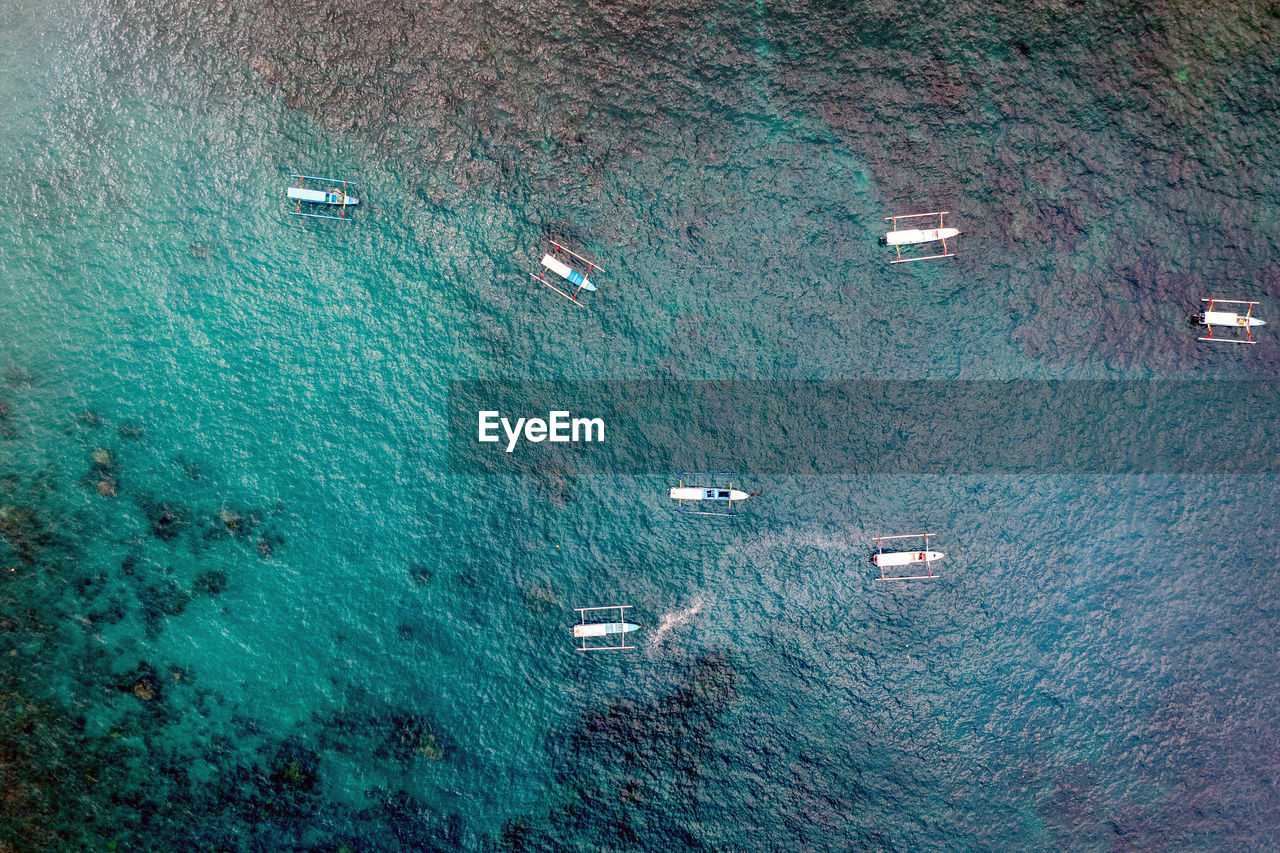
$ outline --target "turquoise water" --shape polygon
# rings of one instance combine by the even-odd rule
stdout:
[[[871,4],[629,7],[472,4],[433,10],[371,4],[266,7],[21,1],[0,10],[0,161],[11,201],[0,224],[0,645],[1,843],[14,850],[829,849],[1267,849],[1276,825],[1276,481],[1269,477],[770,477],[740,519],[673,518],[659,476],[466,477],[448,474],[445,402],[453,379],[1273,378],[1276,346],[1206,348],[1183,321],[1201,295],[1258,298],[1270,319],[1280,287],[1274,8],[928,7],[910,14]],[[956,261],[889,268],[875,239],[888,213],[948,207],[965,232]],[[871,536],[924,527],[942,533],[943,581],[885,590],[866,564]],[[568,306],[527,277],[548,235],[582,246],[606,268],[586,311]],[[291,171],[354,176],[364,201],[354,225],[289,218],[282,189]],[[630,603],[647,627],[634,654],[585,658],[570,647],[575,605]],[[1245,454],[1273,455],[1272,425],[1262,419]]]

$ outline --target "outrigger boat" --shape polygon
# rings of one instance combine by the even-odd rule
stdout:
[[[347,188],[355,183],[346,180],[294,174],[290,176],[298,179],[298,187],[287,187],[287,197],[296,203],[295,210],[289,211],[291,215],[307,217],[349,221],[345,214],[346,207],[360,204],[359,199],[346,193]],[[305,203],[312,204],[338,206],[341,214],[337,216],[326,214],[304,212],[301,205]],[[341,184],[341,188],[317,189],[305,186],[304,181],[312,181],[333,184]]]
[[[1197,340],[1205,341],[1256,344],[1252,339],[1252,327],[1266,325],[1265,321],[1252,316],[1252,309],[1260,303],[1253,301],[1247,301],[1212,299],[1201,299],[1202,303],[1207,303],[1207,308],[1202,312],[1189,318],[1192,324],[1206,327],[1206,334]],[[1245,338],[1223,336],[1213,337],[1213,326],[1241,329],[1245,330]],[[1247,305],[1244,315],[1231,311],[1223,311],[1215,310],[1215,305]]]
[[[733,516],[733,502],[745,500],[760,493],[749,493],[732,487],[733,474],[725,473],[681,472],[679,476],[679,485],[669,489],[669,498],[678,502],[676,511],[681,513],[723,516]],[[728,486],[704,485],[685,485],[683,481],[687,477],[729,477]],[[694,509],[687,509],[683,506],[686,501],[693,502],[709,502],[709,506],[720,508],[726,511]]]
[[[895,247],[897,257],[889,263],[897,263],[954,257],[956,253],[948,248],[947,240],[956,238],[961,233],[958,229],[945,227],[943,218],[949,211],[886,217],[892,224],[893,229],[879,239],[880,244]],[[902,257],[902,246],[935,242],[942,242],[942,254]],[[902,220],[938,216],[938,227],[926,229],[898,229],[898,220]]]
[[[877,546],[877,553],[870,556],[870,562],[882,570],[878,580],[885,581],[926,580],[935,578],[930,564],[945,557],[945,553],[928,549],[928,538],[933,535],[926,533],[879,537],[875,539]],[[883,542],[891,540],[917,539],[924,539],[924,549],[908,551],[884,551]],[[900,568],[923,563],[927,568],[927,575],[888,575],[884,572],[886,568]]]
[[[607,606],[605,607],[575,608],[580,615],[581,622],[573,627],[573,636],[582,642],[577,651],[624,650],[636,649],[635,645],[627,645],[626,634],[639,630],[641,625],[625,621],[625,610],[632,606]],[[618,622],[587,622],[585,616],[587,612],[608,611],[615,610],[618,614]],[[616,639],[617,643],[600,645],[588,645],[589,638],[609,638]]]
[[[598,290],[588,277],[593,271],[604,272],[596,263],[569,250],[555,241],[549,241],[554,251],[542,255],[540,263],[543,268],[541,272],[530,274],[547,287],[576,305],[583,306],[577,299],[579,293],[585,290],[592,292]],[[546,271],[551,271],[568,282],[576,288],[571,295],[545,280]],[[586,265],[586,272],[579,272],[559,257],[560,252]]]

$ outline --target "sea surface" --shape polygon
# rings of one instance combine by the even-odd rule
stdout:
[[[1280,482],[1272,475],[995,473],[737,474],[756,496],[732,519],[675,515],[665,497],[676,472],[465,474],[450,467],[447,403],[455,381],[696,380],[1276,380],[1280,367],[1280,9],[1275,2],[715,2],[304,0],[6,0],[0,7],[0,833],[0,851],[701,851],[1274,850],[1280,843]],[[890,214],[942,209],[963,232],[952,260],[892,266],[876,239]],[[947,556],[934,581],[884,585],[867,562],[874,536],[928,531]],[[362,203],[349,224],[291,217],[283,195],[291,172],[350,178]],[[1259,346],[1203,345],[1185,319],[1203,297],[1259,299]],[[575,653],[574,607],[626,603],[644,626],[634,652]],[[598,289],[575,308],[529,278],[549,238],[599,261]],[[1251,410],[1238,453],[1275,468],[1276,419]]]

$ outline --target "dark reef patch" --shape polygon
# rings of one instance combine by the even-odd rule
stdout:
[[[381,763],[407,767],[421,761],[439,761],[445,759],[453,749],[435,724],[422,713],[399,708],[379,708],[371,703],[361,703],[366,706],[359,710],[344,710],[322,720],[322,732],[318,741],[326,748],[353,755],[366,755]]]
[[[175,463],[187,478],[192,481],[198,481],[202,479],[203,475],[203,471],[201,465],[197,462],[184,456],[179,456],[175,461]]]
[[[231,581],[226,569],[206,569],[189,578],[179,576],[136,534],[149,531],[169,549],[186,541],[194,555],[198,537],[183,537],[202,516],[175,502],[140,497],[146,528],[119,528],[116,514],[67,511],[66,500],[78,507],[76,496],[59,492],[54,470],[0,470],[0,851],[129,850],[163,853],[174,850],[313,851],[333,846],[315,823],[360,828],[360,820],[343,805],[325,798],[319,758],[301,739],[265,737],[253,718],[224,712],[221,698],[197,686],[197,674],[142,647],[186,611],[193,597],[221,595]],[[245,521],[230,524],[216,514],[207,524],[221,526],[228,542],[241,539],[252,548],[265,534],[251,528],[264,513],[240,511]],[[120,466],[112,450],[93,448],[87,480],[116,475]],[[100,555],[122,549],[131,548],[116,568],[102,566]],[[408,722],[387,743],[415,735]],[[95,414],[85,425],[98,430],[106,421]]]
[[[168,577],[162,577],[139,586],[137,593],[141,608],[140,612],[146,635],[151,640],[159,636],[167,617],[181,614],[190,602],[192,596],[174,580]]]
[[[35,376],[27,368],[15,363],[9,363],[4,370],[4,380],[6,385],[11,389],[27,388],[35,384]]]
[[[174,501],[160,500],[149,494],[139,494],[137,500],[148,521],[151,535],[163,541],[172,541],[192,527],[192,512],[186,507]]]
[[[412,562],[407,569],[410,577],[417,586],[429,586],[435,579],[436,574],[434,567],[422,562]]]
[[[229,574],[223,570],[215,569],[201,572],[195,577],[192,588],[192,595],[197,596],[215,596],[220,594],[227,588],[229,581]]]
[[[5,400],[0,397],[0,439],[7,440],[12,440],[18,437],[19,432],[12,414],[12,406]]]
[[[541,615],[550,612],[560,601],[549,581],[535,583],[527,582],[520,585],[521,594],[525,604],[532,613]]]
[[[33,564],[42,550],[58,545],[62,541],[49,523],[33,508],[12,503],[0,504],[0,541],[4,542],[21,563]]]
[[[142,425],[133,421],[126,421],[117,426],[117,435],[122,439],[134,441],[139,440],[145,435],[145,431]]]
[[[715,792],[709,788],[719,722],[738,699],[741,677],[729,653],[706,655],[691,666],[682,685],[666,697],[649,705],[618,699],[607,708],[587,714],[576,728],[551,745],[563,768],[557,781],[571,801],[543,816],[532,816],[509,821],[499,842],[502,850],[607,849],[621,842],[634,849],[716,850],[715,829],[698,818]]]
[[[128,603],[122,595],[113,594],[96,598],[86,617],[92,627],[114,625],[122,621],[128,615]]]

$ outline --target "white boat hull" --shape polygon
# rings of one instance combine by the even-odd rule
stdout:
[[[726,500],[730,502],[744,500],[751,496],[744,491],[735,489],[725,489],[702,487],[672,487],[669,492],[670,498],[674,500],[688,500],[692,501],[709,500]]]
[[[954,238],[960,234],[959,229],[949,228],[938,228],[936,229],[907,229],[888,232],[885,238],[886,244],[892,246],[918,244]]]
[[[930,551],[910,551],[908,552],[886,552],[878,553],[872,556],[872,563],[878,567],[898,567],[922,563],[930,563],[941,559],[946,556],[944,552]]]
[[[1251,316],[1238,314],[1233,312],[1213,311],[1206,311],[1201,316],[1201,325],[1210,326],[1245,327],[1261,326],[1266,325],[1265,321]]]
[[[602,637],[628,633],[639,629],[640,625],[634,623],[618,622],[611,623],[591,623],[574,625],[574,638]]]
[[[586,277],[550,254],[544,254],[541,260],[541,265],[583,290],[596,291],[595,285]]]
[[[359,199],[336,190],[332,191],[326,191],[297,187],[288,187],[287,192],[287,197],[293,200],[311,203],[341,206],[359,205]]]

